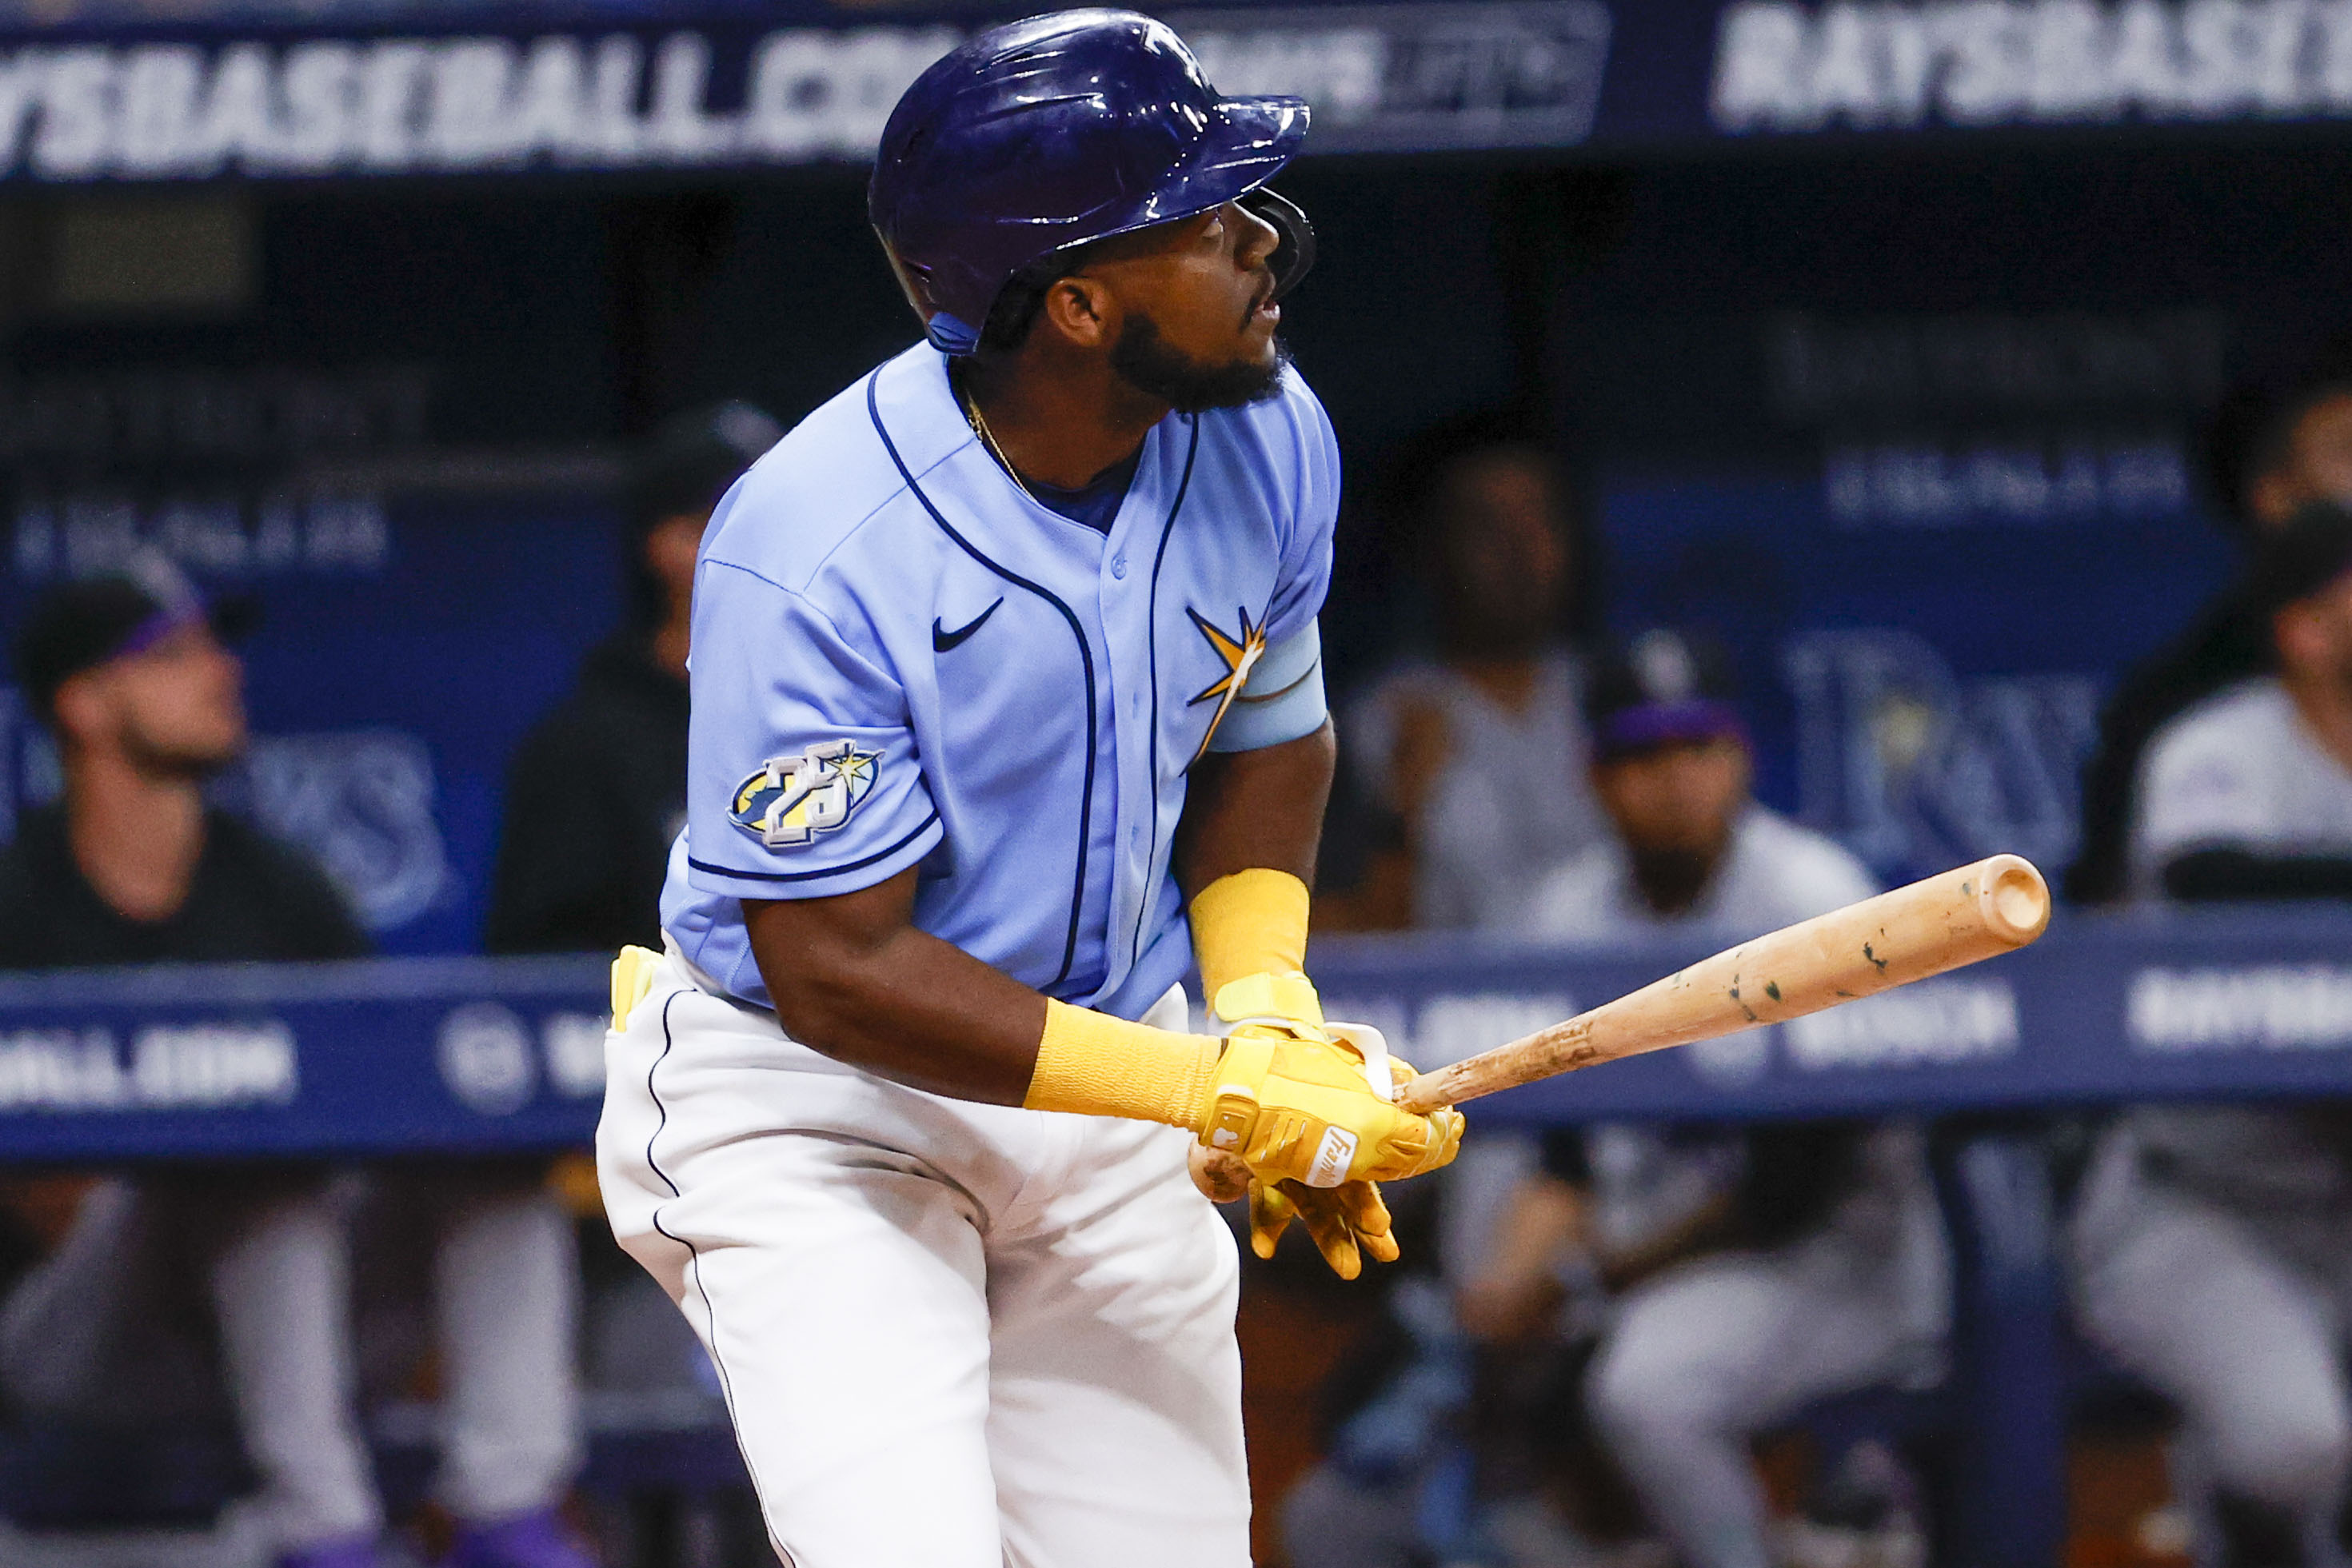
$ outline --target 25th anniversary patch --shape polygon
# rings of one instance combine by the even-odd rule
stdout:
[[[807,843],[815,834],[840,828],[873,787],[881,753],[859,749],[847,739],[815,744],[802,753],[771,758],[738,785],[732,798],[730,820],[772,849]]]

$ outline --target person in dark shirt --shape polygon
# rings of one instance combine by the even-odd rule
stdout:
[[[573,692],[534,727],[512,760],[486,938],[489,952],[614,951],[627,944],[661,947],[657,906],[670,850],[683,819],[688,706],[686,664],[694,572],[703,530],[719,499],[745,468],[784,434],[773,419],[747,403],[732,402],[679,416],[657,431],[635,463],[628,497],[632,624],[589,652]]]
[[[52,594],[36,611],[20,638],[20,670],[37,714],[58,738],[68,787],[66,799],[24,816],[16,842],[0,860],[0,967],[17,968],[173,961],[342,958],[366,955],[370,945],[338,894],[310,861],[204,802],[203,782],[242,753],[246,737],[239,666],[183,582],[151,566],[144,575],[92,579]]]
[[[28,701],[57,740],[66,789],[58,805],[27,814],[0,861],[0,967],[346,958],[366,955],[368,940],[324,875],[299,853],[205,803],[204,783],[245,749],[241,668],[195,594],[163,561],[142,558],[122,572],[54,588],[34,609],[18,638],[17,666]],[[24,1278],[0,1315],[0,1373],[20,1409],[69,1421],[168,1420],[189,1410],[194,1375],[173,1392],[155,1388],[154,1365],[199,1366],[205,1358],[169,1349],[195,1291],[217,1330],[218,1363],[260,1490],[247,1504],[286,1568],[379,1568],[382,1511],[352,1405],[351,1261],[341,1207],[316,1166],[154,1166],[92,1187],[54,1256]],[[458,1518],[457,1568],[586,1568],[587,1560],[557,1526],[551,1507],[573,1462],[569,1232],[533,1176],[436,1172],[376,1179],[373,1197],[429,1214],[440,1235],[436,1264],[452,1429],[441,1490]]]
[[[2268,607],[2249,602],[2243,583],[2224,591],[2187,630],[2126,674],[2101,714],[2099,740],[2083,773],[2081,847],[2063,880],[2064,895],[2075,903],[2106,904],[2126,897],[2141,760],[2152,737],[2177,716],[2218,692],[2264,673],[2271,653]],[[2237,530],[2259,545],[2313,503],[2352,504],[2352,340],[2339,340],[2284,381],[2250,382],[2231,396],[2214,423],[2210,440],[2210,490]]]

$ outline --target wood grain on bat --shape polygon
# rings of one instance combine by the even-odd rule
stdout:
[[[1601,1062],[1716,1037],[1806,1015],[1982,960],[2031,943],[2046,928],[2052,904],[2041,873],[2019,856],[1996,855],[1789,926],[1726,950],[1578,1017],[1420,1077],[1399,1096],[1402,1103],[1422,1112]]]

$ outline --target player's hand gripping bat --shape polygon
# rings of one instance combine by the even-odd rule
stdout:
[[[1422,1113],[1600,1063],[1797,1018],[1997,956],[2036,940],[2049,923],[2052,899],[2041,873],[2021,856],[2000,854],[1859,902],[1743,943],[1573,1019],[1419,1077],[1398,1093],[1401,1105]]]

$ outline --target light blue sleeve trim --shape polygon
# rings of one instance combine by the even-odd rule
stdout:
[[[1209,747],[1212,752],[1237,752],[1263,748],[1309,736],[1328,718],[1318,626],[1312,619],[1302,629],[1262,653],[1232,708],[1219,725]]]

